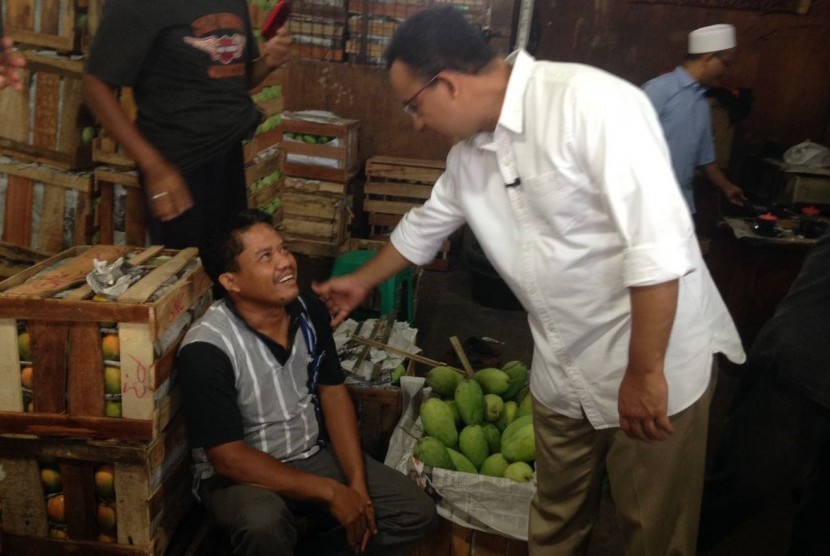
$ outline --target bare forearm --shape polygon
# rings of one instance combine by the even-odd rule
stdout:
[[[217,473],[239,484],[247,484],[270,490],[290,499],[329,503],[334,495],[337,485],[333,480],[304,472],[285,464],[265,453],[247,446],[244,442],[238,441],[218,446],[208,450],[208,456]]]
[[[391,277],[396,275],[410,265],[411,263],[398,252],[391,242],[387,242],[381,249],[378,254],[354,273],[354,277],[363,285],[370,289],[382,283]]]
[[[674,280],[651,286],[631,288],[630,293],[632,316],[632,325],[629,349],[629,372],[642,373],[662,372],[665,355],[676,311],[678,291],[678,281]]]
[[[331,417],[326,419],[326,427],[335,453],[349,485],[365,490],[365,471],[356,415],[350,395],[345,384],[336,386],[320,386],[320,397],[324,415]]]
[[[727,178],[716,163],[710,163],[702,167],[703,174],[709,181],[723,191],[727,191],[734,186]]]
[[[143,171],[151,169],[165,162],[161,154],[142,136],[133,123],[127,117],[115,97],[116,88],[105,83],[96,77],[85,73],[83,79],[83,93],[86,104],[94,114],[98,120],[127,151]]]

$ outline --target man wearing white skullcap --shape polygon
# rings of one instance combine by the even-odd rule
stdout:
[[[695,213],[693,187],[695,170],[699,168],[707,179],[719,188],[730,202],[741,206],[746,199],[741,189],[726,178],[716,162],[711,127],[711,109],[705,97],[706,89],[716,84],[731,66],[736,42],[735,28],[728,24],[717,24],[694,30],[689,34],[686,60],[673,71],[644,83],[643,88],[657,111],[671,154],[672,163],[677,179],[691,212]]]

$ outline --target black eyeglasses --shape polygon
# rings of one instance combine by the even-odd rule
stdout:
[[[403,105],[403,111],[408,115],[415,118],[418,114],[417,109],[412,106],[412,103],[428,88],[438,80],[440,73],[434,75],[431,79],[410,97]]]

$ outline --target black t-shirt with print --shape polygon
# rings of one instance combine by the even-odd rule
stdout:
[[[144,136],[173,164],[182,172],[188,171],[224,152],[235,143],[250,135],[260,118],[247,90],[246,68],[258,55],[245,0],[107,0],[100,25],[85,70],[111,86],[133,86],[138,111],[137,126]]]

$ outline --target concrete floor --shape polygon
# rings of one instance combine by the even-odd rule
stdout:
[[[420,276],[417,287],[415,326],[418,330],[418,340],[425,356],[440,360],[453,356],[449,337],[457,336],[462,342],[469,337],[490,338],[500,341],[502,363],[516,358],[530,363],[532,355],[532,343],[524,311],[494,309],[477,303],[472,297],[470,280],[471,274],[463,258],[456,253],[451,259],[450,271],[424,271]],[[781,493],[780,499],[760,510],[755,518],[747,522],[716,548],[699,553],[704,556],[776,556],[785,554],[796,506],[790,493]],[[621,556],[625,552],[610,496],[606,496],[601,507],[601,514],[596,526],[589,551],[589,556]],[[710,443],[716,442],[736,384],[736,379],[724,373],[720,373],[714,399],[711,420]],[[300,257],[301,283],[307,283],[314,279],[325,279],[330,269],[330,260]],[[418,367],[419,374],[427,370]]]

